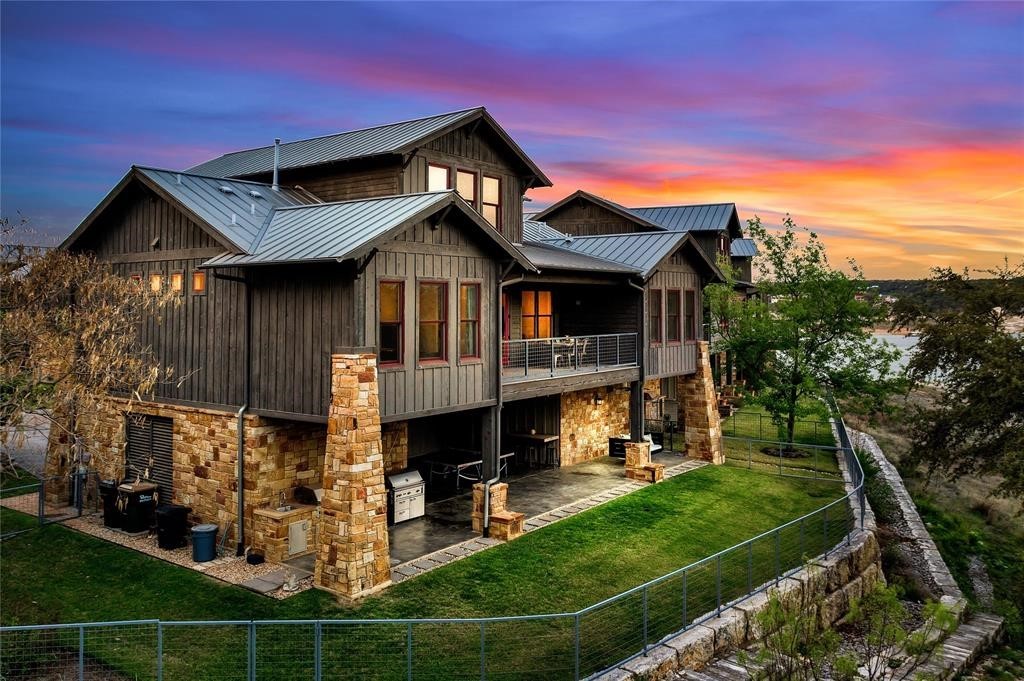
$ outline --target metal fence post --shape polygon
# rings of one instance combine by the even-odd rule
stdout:
[[[716,563],[716,601],[717,615],[721,614],[722,597],[721,590],[721,554],[719,554]]]
[[[45,478],[41,478],[39,482],[37,503],[38,509],[38,522],[41,527],[44,523],[45,513]]]
[[[527,376],[529,375],[529,341],[523,342],[524,360],[524,375]]]
[[[799,535],[800,541],[800,553],[801,561],[806,560],[805,535],[805,517],[801,517],[799,527],[800,531]]]
[[[752,578],[753,556],[753,541],[748,542],[748,562],[747,587],[748,585],[747,593],[750,594],[753,590]]]
[[[827,559],[830,548],[829,546],[828,535],[828,510],[827,505],[823,510],[823,546],[824,555]]]
[[[485,632],[485,628],[486,620],[482,620],[480,624],[480,678],[485,681],[486,677],[486,660],[485,647],[486,643]]]
[[[596,338],[596,353],[595,370],[600,369],[601,363],[601,337],[599,334]]]
[[[578,681],[580,677],[580,649],[581,645],[580,636],[580,614],[577,612],[574,617],[574,681]]]
[[[156,625],[157,631],[157,648],[156,671],[156,675],[157,681],[162,681],[163,677],[163,626],[162,621],[158,621]]]
[[[247,651],[247,678],[251,681],[255,681],[256,677],[256,633],[255,622],[251,621],[248,624]]]
[[[645,585],[642,592],[643,598],[643,642],[644,640],[643,654],[646,655],[648,650],[649,637],[648,636],[648,618],[649,614],[648,609],[648,587]]]
[[[684,569],[683,573],[682,588],[682,624],[684,629],[688,626],[687,610],[687,603],[688,599],[687,588],[687,582],[688,570]]]
[[[781,564],[780,549],[780,533],[778,529],[776,529],[774,534],[775,543],[775,576],[776,586],[777,586],[780,580],[780,568]]]
[[[314,641],[315,645],[314,654],[314,681],[321,681],[322,675],[322,624],[320,620],[317,620],[314,625]]]
[[[407,681],[412,681],[413,675],[413,623],[409,622],[407,625],[406,646]]]
[[[556,363],[555,351],[553,341],[552,343],[549,339],[548,343],[550,352],[550,375],[554,377],[556,370],[555,361]]]
[[[79,640],[78,663],[78,677],[79,681],[84,681],[85,675],[85,627],[80,625],[79,628]]]
[[[748,469],[752,469],[752,440],[748,439]]]

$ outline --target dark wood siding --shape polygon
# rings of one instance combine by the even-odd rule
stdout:
[[[340,165],[325,166],[281,172],[280,183],[285,186],[299,185],[326,202],[341,201],[381,196],[395,195],[399,193],[400,161],[397,157],[388,157],[364,162],[352,162]],[[260,181],[271,182],[272,176],[260,177]]]
[[[403,364],[399,366],[382,368],[379,374],[380,401],[382,417],[388,420],[413,417],[420,412],[445,411],[493,402],[496,398],[495,316],[496,312],[495,288],[499,264],[488,253],[475,225],[458,225],[449,220],[434,228],[426,222],[415,225],[378,251],[361,276],[357,285],[358,304],[365,313],[360,344],[377,347],[378,317],[377,293],[380,280],[398,280],[404,282]],[[417,282],[423,280],[444,280],[448,285],[447,324],[447,363],[423,366],[418,361]],[[461,282],[481,284],[480,360],[461,360],[458,356],[458,287]]]
[[[427,166],[431,163],[452,167],[453,183],[455,167],[501,178],[501,232],[511,241],[518,244],[522,238],[522,201],[524,193],[523,181],[513,165],[514,161],[507,152],[500,152],[501,147],[486,127],[476,128],[471,124],[442,136],[426,145],[414,155],[402,173],[401,193],[415,193],[427,190]],[[480,183],[478,178],[476,209],[479,209]]]
[[[251,269],[253,346],[250,408],[260,410],[326,417],[330,396],[331,355],[340,348],[353,346],[351,315],[353,309],[351,269],[338,264],[258,268]]]
[[[752,258],[748,257],[733,257],[731,260],[732,266],[738,270],[740,281],[752,282]]]
[[[646,372],[647,378],[656,378],[693,373],[696,369],[696,343],[684,341],[676,343],[649,344],[647,351]],[[684,291],[690,289],[695,290],[695,303],[697,339],[701,338],[702,321],[702,298],[700,277],[691,266],[687,264],[681,254],[677,253],[650,278],[645,287],[648,293],[645,298],[650,299],[649,290],[654,289],[677,289]],[[681,306],[685,306],[685,293],[681,298]],[[645,324],[649,322],[649,316],[645,310]],[[685,339],[685,327],[681,333]],[[663,306],[666,296],[662,294]],[[685,316],[683,308],[680,315]],[[665,317],[663,312],[662,316],[663,324]]]
[[[586,200],[579,199],[570,202],[552,214],[544,218],[545,222],[558,231],[576,236],[655,231],[651,228],[625,218],[610,210]]]
[[[171,273],[181,272],[185,281],[180,305],[169,307],[144,322],[141,334],[142,347],[150,347],[162,366],[173,368],[175,381],[157,386],[154,397],[233,407],[242,403],[243,356],[244,330],[241,323],[244,309],[244,294],[240,284],[216,279],[208,272],[205,294],[193,295],[190,289],[191,275],[207,258],[224,250],[208,233],[167,202],[142,186],[137,184],[129,186],[97,221],[75,249],[95,252],[99,260],[110,262],[115,272],[124,276],[139,275],[147,287],[150,274],[161,274],[167,287]]]

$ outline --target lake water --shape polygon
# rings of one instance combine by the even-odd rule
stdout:
[[[909,337],[902,334],[878,333],[873,334],[877,339],[888,342],[900,350],[901,354],[899,359],[893,364],[893,370],[899,372],[905,369],[909,360],[910,356],[918,342],[918,338],[913,336]]]

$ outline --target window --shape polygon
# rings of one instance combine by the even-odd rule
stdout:
[[[522,291],[522,335],[524,339],[543,338],[548,338],[552,336],[552,299],[550,291]]]
[[[649,326],[650,342],[655,343],[659,343],[663,340],[662,331],[662,291],[659,289],[654,289],[650,291],[649,304]]]
[[[152,293],[160,293],[162,289],[163,283],[163,276],[159,273],[154,273],[149,275],[149,283],[150,289]]]
[[[728,255],[729,249],[729,241],[727,235],[723,234],[720,234],[719,239],[718,249],[720,253],[724,255]]]
[[[481,305],[480,296],[481,287],[479,283],[460,284],[459,301],[459,350],[460,358],[480,358],[479,344],[480,316]]]
[[[501,185],[500,178],[487,176],[485,174],[482,179],[481,214],[489,223],[497,229],[501,229],[500,219],[501,213]]]
[[[441,191],[451,189],[450,178],[450,169],[445,166],[430,164],[428,167],[427,191]]]
[[[418,314],[419,334],[419,360],[430,360],[444,361],[446,357],[447,285],[443,283],[425,282],[419,284]]]
[[[379,322],[378,345],[379,361],[381,365],[388,365],[401,364],[403,360],[403,338],[404,286],[402,282],[385,281],[379,284]]]
[[[206,289],[206,273],[202,271],[195,271],[192,273],[191,284],[191,292],[196,295],[204,294]]]
[[[458,170],[456,174],[456,189],[460,196],[469,204],[475,206],[476,196],[476,173],[462,170]]]
[[[170,276],[170,286],[173,293],[180,295],[183,293],[184,285],[184,274],[181,272],[173,272]]]
[[[694,289],[685,291],[685,320],[684,324],[686,341],[695,341],[697,332],[696,325],[697,321],[696,312],[696,297]]]
[[[129,277],[131,283],[137,287],[141,292],[143,285],[143,279],[142,274],[138,273],[132,273]]]
[[[666,311],[665,315],[666,323],[666,338],[667,342],[680,342],[682,333],[681,324],[681,290],[668,290],[666,293]]]

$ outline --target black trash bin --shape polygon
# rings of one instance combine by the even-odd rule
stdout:
[[[101,480],[98,485],[99,489],[99,493],[102,501],[104,525],[111,528],[120,528],[122,523],[121,513],[117,508],[117,503],[118,493],[117,488],[119,483],[115,480]]]
[[[122,528],[125,532],[132,533],[147,532],[153,523],[157,488],[156,484],[144,482],[121,484],[118,488],[118,505],[122,513]]]
[[[188,529],[188,515],[191,511],[191,508],[176,504],[160,504],[155,511],[158,545],[162,549],[172,550],[186,546]]]

